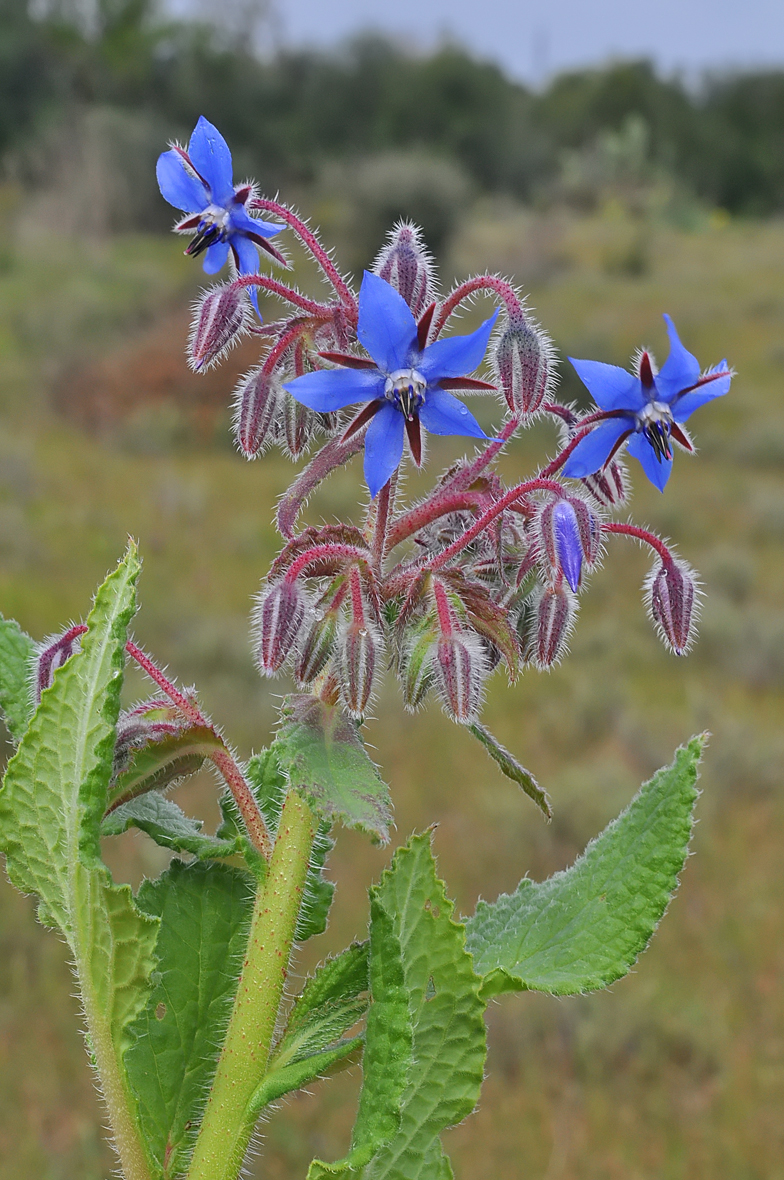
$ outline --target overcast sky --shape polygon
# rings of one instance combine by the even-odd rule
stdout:
[[[512,76],[537,84],[561,69],[602,62],[612,57],[652,57],[665,72],[680,69],[693,77],[705,70],[767,65],[784,66],[784,0],[658,0],[644,4],[631,0],[392,0],[275,0],[277,39],[287,46],[330,46],[361,30],[372,28],[392,34],[427,49],[444,37],[453,37],[479,56],[500,62]]]

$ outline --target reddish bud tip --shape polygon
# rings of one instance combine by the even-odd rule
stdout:
[[[233,284],[213,287],[205,293],[197,306],[188,347],[188,362],[194,371],[202,372],[218,362],[224,353],[236,344],[247,331],[250,323],[250,303],[243,289]]]
[[[252,370],[242,378],[234,393],[234,431],[237,445],[248,460],[257,456],[273,439],[276,420],[280,413],[283,399],[283,394],[276,377],[266,373],[262,367]]]
[[[341,693],[345,706],[351,714],[358,718],[363,716],[371,698],[383,651],[383,642],[375,627],[362,620],[353,620],[341,636],[340,651]]]
[[[419,317],[432,298],[432,278],[433,260],[422,239],[422,232],[415,224],[401,221],[389,234],[389,240],[380,253],[373,268],[374,272],[395,288],[409,305],[415,317]]]
[[[263,675],[273,675],[279,671],[292,649],[302,629],[307,614],[308,602],[304,591],[298,583],[284,580],[269,587],[259,595],[251,620],[256,652],[256,663]]]
[[[573,626],[577,608],[577,600],[574,593],[563,583],[540,588],[534,600],[528,623],[526,658],[534,663],[541,670],[547,669],[560,660],[566,651],[568,639]]]
[[[68,629],[62,634],[47,641],[38,648],[35,671],[35,687],[36,701],[40,702],[42,692],[52,684],[54,672],[81,648],[80,638],[87,630],[86,624],[78,624]]]
[[[646,605],[650,616],[663,642],[677,655],[685,655],[693,644],[696,634],[696,625],[699,613],[699,585],[696,573],[687,563],[672,557],[669,561],[659,559],[650,573],[644,586]]]
[[[454,630],[449,636],[442,635],[437,644],[433,667],[444,705],[453,720],[462,724],[470,724],[477,720],[482,701],[484,684],[488,671],[486,655],[480,638],[468,632]]]
[[[582,484],[598,504],[611,509],[622,506],[628,500],[628,481],[625,466],[618,459],[614,459],[602,470],[580,480]]]
[[[517,414],[526,415],[536,412],[542,404],[547,392],[551,367],[550,344],[543,332],[529,321],[522,311],[520,317],[507,325],[496,345],[494,363],[497,381],[503,392],[510,410]]]

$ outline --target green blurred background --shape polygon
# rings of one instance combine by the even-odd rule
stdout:
[[[663,927],[633,974],[606,994],[567,1000],[511,996],[489,1009],[490,1070],[479,1112],[445,1137],[459,1180],[779,1180],[784,1179],[784,794],[781,781],[784,632],[781,544],[784,533],[784,73],[719,76],[689,90],[640,61],[559,77],[535,94],[453,47],[417,57],[378,39],[359,40],[333,56],[291,51],[262,62],[208,25],[164,22],[144,0],[102,0],[86,25],[77,6],[0,1],[0,607],[39,639],[85,614],[94,588],[134,534],[145,558],[137,636],[185,683],[196,682],[205,705],[245,755],[267,743],[282,685],[258,682],[246,640],[249,601],[278,545],[270,518],[293,470],[276,452],[249,466],[233,453],[228,433],[230,390],[257,354],[248,343],[206,378],[190,376],[181,354],[201,273],[166,233],[173,213],[155,193],[153,162],[169,136],[185,136],[203,112],[230,138],[237,168],[311,213],[351,270],[368,263],[392,218],[408,214],[423,223],[447,281],[479,269],[499,270],[521,282],[561,353],[622,363],[643,342],[665,357],[662,310],[672,313],[686,343],[706,365],[726,357],[740,372],[730,397],[694,417],[699,458],[679,456],[665,497],[634,472],[634,519],[668,535],[702,574],[707,594],[699,645],[686,661],[665,653],[640,605],[647,557],[617,537],[587,591],[569,661],[548,675],[527,674],[511,690],[497,674],[488,697],[486,720],[549,789],[556,815],[550,826],[434,703],[414,719],[403,712],[393,682],[385,685],[368,732],[396,802],[396,841],[436,821],[435,850],[459,909],[567,865],[686,736],[711,729],[693,856]],[[98,1180],[112,1172],[62,943],[33,924],[33,904],[0,885],[0,1180]],[[289,1180],[303,1177],[312,1154],[337,1158],[348,1142],[358,1070],[291,1100],[263,1128],[252,1176]],[[339,887],[330,927],[298,956],[298,974],[364,929],[367,888],[390,854],[341,831],[330,869]],[[362,486],[357,462],[326,485],[305,514],[312,522],[358,512]],[[134,882],[164,866],[162,851],[131,833],[106,849],[116,874]],[[512,445],[502,464],[507,478],[521,478],[555,448],[555,431],[541,423]],[[179,802],[213,822],[214,784],[206,774],[178,790]],[[462,452],[454,440],[433,441],[430,475]],[[563,397],[580,398],[579,384],[563,369]]]

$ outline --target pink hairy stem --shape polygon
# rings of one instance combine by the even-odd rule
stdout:
[[[389,528],[386,547],[389,551],[432,522],[451,512],[466,510],[475,510],[480,507],[484,496],[479,493],[450,491],[442,494],[437,494],[423,503],[415,506],[394,520]]]
[[[317,545],[301,554],[288,568],[284,576],[284,582],[293,583],[308,566],[317,562],[352,560],[367,563],[367,552],[357,547],[344,544],[335,543],[333,544]]]
[[[440,632],[444,638],[451,638],[453,631],[453,623],[452,612],[445,589],[439,581],[435,581],[433,585],[433,591],[438,618]]]
[[[320,303],[305,296],[296,290],[267,275],[254,274],[243,276],[235,280],[232,286],[242,288],[257,287],[276,295],[283,300],[317,318],[324,319],[330,318],[331,312],[329,305]]]
[[[265,821],[254,796],[240,768],[223,743],[220,749],[210,750],[208,755],[220,773],[232,794],[240,812],[250,839],[257,851],[267,860],[271,857],[273,845]],[[144,652],[130,640],[126,644],[127,652],[145,672],[165,693],[187,720],[196,725],[213,727],[195,703],[184,695],[176,687]]]
[[[590,432],[590,427],[597,422],[613,418],[628,416],[628,412],[623,410],[614,411],[598,411],[579,420],[581,428],[577,433],[562,450],[541,472],[541,477],[547,477],[556,474],[565,464],[567,460],[577,446]],[[613,456],[617,446],[608,458],[607,463]]]
[[[489,465],[500,452],[519,427],[522,420],[518,415],[514,415],[507,420],[499,433],[498,437],[492,440],[467,467],[459,469],[444,485],[444,489],[453,492],[466,490],[473,482]]]
[[[294,481],[279,503],[276,520],[278,529],[282,536],[289,538],[294,537],[294,529],[299,512],[316,487],[332,472],[344,464],[364,446],[364,432],[360,430],[346,439],[332,438],[319,450],[309,464]]]
[[[255,198],[251,203],[252,207],[274,213],[292,229],[311,253],[334,288],[342,303],[352,314],[352,318],[356,321],[357,309],[356,298],[317,237],[302,220],[287,207],[266,198]]]
[[[373,532],[371,549],[373,570],[379,571],[389,547],[388,540],[388,533],[391,515],[394,508],[395,495],[397,486],[397,473],[395,472],[379,493],[373,526]]]
[[[662,558],[666,565],[672,566],[674,562],[671,552],[662,540],[647,530],[637,526],[616,522],[609,522],[602,525],[603,532],[630,536],[647,544]]]
[[[510,319],[519,319],[523,313],[517,294],[512,286],[496,276],[482,275],[468,280],[459,285],[444,301],[438,309],[430,334],[431,341],[437,339],[449,318],[462,301],[479,291],[491,291],[502,299],[506,307]]]

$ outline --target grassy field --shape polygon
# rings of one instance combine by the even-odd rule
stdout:
[[[413,719],[402,711],[394,683],[384,689],[369,733],[396,803],[397,841],[435,821],[440,867],[463,913],[529,874],[537,879],[567,864],[684,738],[711,730],[694,850],[676,900],[635,973],[606,993],[564,1001],[533,995],[507,997],[489,1010],[489,1074],[479,1112],[445,1137],[461,1180],[784,1180],[784,792],[782,788],[784,641],[784,403],[784,224],[703,223],[688,231],[637,224],[615,209],[585,220],[498,207],[480,209],[453,244],[448,265],[455,273],[487,266],[516,274],[562,353],[623,363],[642,342],[666,356],[662,311],[671,312],[688,347],[707,365],[726,357],[740,372],[730,397],[692,419],[700,457],[679,456],[665,497],[634,472],[634,518],[670,536],[703,576],[707,597],[699,645],[686,661],[667,655],[655,637],[640,602],[647,557],[617,537],[587,593],[569,661],[549,675],[526,674],[511,690],[497,675],[487,703],[486,720],[549,789],[556,815],[550,826],[434,704]],[[275,454],[249,466],[232,453],[225,432],[232,376],[254,360],[248,348],[224,371],[201,380],[189,376],[180,357],[195,275],[174,241],[136,239],[102,243],[23,243],[0,251],[0,607],[38,638],[85,614],[91,593],[133,533],[145,558],[137,636],[186,683],[196,682],[205,704],[245,755],[268,741],[278,687],[258,682],[245,640],[249,601],[277,545],[269,519],[291,468]],[[33,925],[32,906],[2,882],[0,901],[0,1180],[100,1180],[113,1168],[80,1038],[64,951],[56,936]],[[273,1180],[299,1180],[314,1152],[334,1159],[346,1149],[359,1071],[288,1102],[263,1129],[263,1151],[251,1174]],[[353,833],[340,833],[331,867],[339,889],[329,930],[301,952],[299,972],[364,929],[367,887],[390,857]],[[163,866],[161,850],[130,834],[108,852],[117,875],[135,882]],[[360,472],[356,461],[309,506],[312,520],[357,510]],[[503,462],[507,476],[524,476],[554,445],[554,432],[542,424],[514,444]],[[209,819],[215,815],[212,781],[206,777],[181,790],[180,800]],[[430,470],[461,453],[451,439],[431,448]],[[564,373],[565,397],[578,395],[577,383]]]

